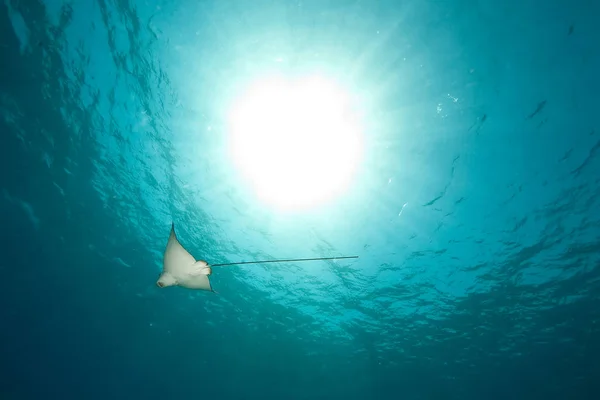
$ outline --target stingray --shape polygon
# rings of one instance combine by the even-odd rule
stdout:
[[[156,283],[157,286],[161,288],[172,286],[179,286],[185,288],[215,292],[212,287],[209,278],[212,273],[212,267],[216,267],[247,264],[256,264],[282,262],[295,262],[329,260],[359,258],[356,256],[285,259],[236,262],[232,263],[210,264],[203,260],[196,260],[180,243],[175,232],[174,223],[172,223],[170,234],[164,254],[163,259],[163,269]]]

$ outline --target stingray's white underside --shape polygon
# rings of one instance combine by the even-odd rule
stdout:
[[[174,224],[172,224],[171,230],[167,245],[164,253],[163,262],[163,270],[157,282],[157,286],[161,287],[174,286],[180,286],[185,288],[209,291],[213,291],[209,279],[211,273],[211,269],[205,261],[201,260],[197,261],[179,242],[175,233]]]

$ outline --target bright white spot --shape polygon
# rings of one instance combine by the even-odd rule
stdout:
[[[358,119],[351,111],[349,101],[343,92],[332,84],[320,78],[315,77],[299,80],[273,79],[261,82],[251,87],[233,108],[230,115],[231,153],[238,168],[251,183],[260,198],[274,206],[285,209],[306,207],[325,201],[342,192],[351,180],[361,154],[361,134]]]
[[[402,207],[398,215],[400,217],[404,209],[407,205],[407,203],[405,203]]]

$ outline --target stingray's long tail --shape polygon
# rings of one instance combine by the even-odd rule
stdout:
[[[359,257],[357,256],[344,256],[342,257],[333,257],[313,258],[291,259],[268,260],[256,261],[250,261],[229,263],[213,264],[209,265],[212,267],[227,266],[233,265],[252,264],[272,263],[279,262],[292,262],[315,261],[329,260],[348,259],[354,259]]]

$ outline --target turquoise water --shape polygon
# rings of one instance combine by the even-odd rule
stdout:
[[[595,399],[600,388],[600,212],[600,129],[597,116],[600,90],[600,3],[591,1],[324,1],[114,1],[4,0],[0,7],[0,133],[2,252],[0,399],[20,399]],[[236,167],[228,151],[228,110],[245,85],[262,76],[303,76],[315,73],[328,77],[351,92],[361,119],[362,157],[348,185],[337,195],[310,208],[283,211],[264,202]],[[279,258],[359,255],[356,260],[215,267],[211,282],[218,294],[155,286],[172,220],[183,245],[196,257],[219,263]]]

